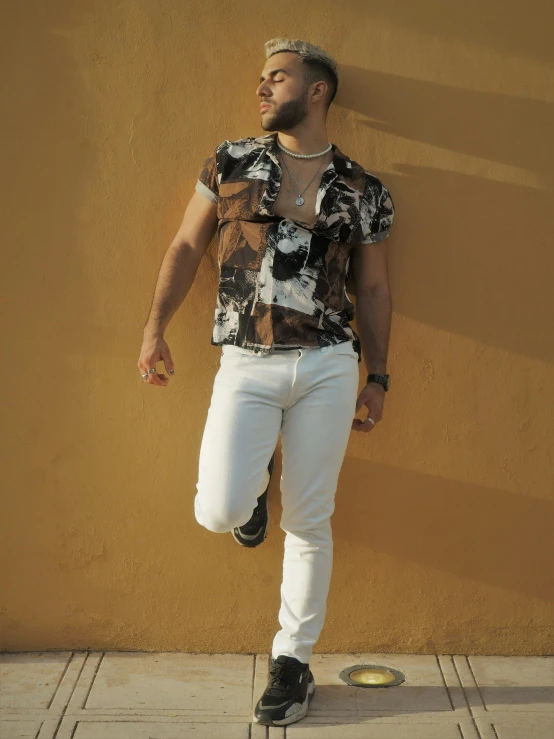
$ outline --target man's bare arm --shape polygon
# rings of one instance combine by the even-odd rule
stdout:
[[[369,244],[360,244],[353,247],[351,254],[351,261],[355,286],[354,290],[356,298],[356,321],[364,358],[368,373],[386,374],[386,367],[390,335],[392,308],[392,302],[388,277],[388,243],[390,236],[380,242]]]
[[[199,193],[195,191],[188,204],[181,224],[163,259],[156,285],[148,319],[144,327],[142,344],[137,365],[146,382],[150,384],[165,386],[169,379],[167,375],[156,372],[156,362],[163,361],[169,374],[174,374],[174,365],[169,348],[163,334],[172,317],[185,298],[193,282],[199,265],[215,233],[217,226],[217,205]]]
[[[174,314],[185,298],[193,282],[199,265],[215,233],[217,226],[217,205],[195,191],[188,204],[180,227],[163,259],[156,285],[148,319],[144,328],[144,335],[162,335]]]

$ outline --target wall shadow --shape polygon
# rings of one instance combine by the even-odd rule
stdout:
[[[343,82],[348,91],[340,103],[369,118],[362,122],[371,141],[372,129],[487,161],[468,160],[467,170],[486,171],[486,175],[462,173],[445,168],[391,162],[389,173],[373,169],[369,160],[362,164],[381,178],[390,189],[398,212],[391,236],[391,280],[395,310],[420,322],[472,338],[498,348],[550,362],[554,361],[554,348],[550,328],[554,323],[554,304],[550,296],[554,258],[551,244],[554,231],[554,153],[549,132],[554,129],[554,106],[541,102],[495,94],[478,93],[349,67]],[[518,178],[537,181],[537,187],[519,182]],[[440,160],[440,154],[434,154],[433,161]]]

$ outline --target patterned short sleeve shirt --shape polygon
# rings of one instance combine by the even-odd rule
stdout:
[[[211,341],[213,345],[233,344],[261,353],[305,347],[319,347],[351,340],[361,362],[360,339],[349,323],[354,319],[354,307],[346,292],[351,249],[358,245],[375,243],[387,237],[394,218],[394,207],[391,195],[379,179],[344,154],[333,144],[333,160],[323,172],[316,198],[315,221],[312,227],[272,213],[272,206],[278,195],[282,170],[277,155],[277,132],[266,135],[222,142],[203,163],[195,189],[217,205],[219,282]]]

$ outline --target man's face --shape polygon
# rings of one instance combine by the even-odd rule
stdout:
[[[269,106],[260,108],[261,125],[263,130],[270,131],[288,131],[300,124],[308,116],[308,106],[307,102],[308,90],[305,85],[301,63],[299,56],[293,52],[279,52],[268,59],[261,74],[260,83],[256,91],[261,103],[267,102]]]

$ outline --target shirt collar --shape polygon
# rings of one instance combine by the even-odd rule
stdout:
[[[349,157],[342,153],[336,145],[332,143],[333,153],[332,165],[336,173],[352,178],[353,174],[352,162]],[[264,136],[257,137],[255,141],[259,143],[265,150],[268,156],[279,166],[279,162],[277,158],[278,147],[277,144],[278,131]]]

